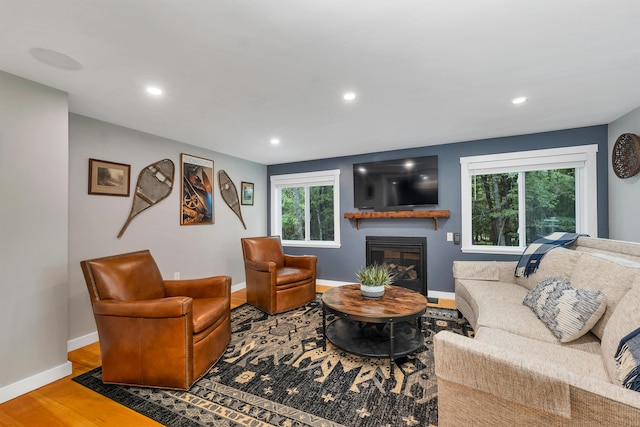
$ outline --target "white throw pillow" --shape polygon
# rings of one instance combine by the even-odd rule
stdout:
[[[539,283],[527,295],[523,303],[531,308],[557,338],[562,342],[570,342],[586,334],[598,321],[606,310],[606,297],[603,292],[571,288],[570,282],[558,277],[553,277]]]
[[[550,277],[537,283],[534,288],[529,291],[523,300],[523,304],[531,308],[538,317],[540,317],[544,306],[547,304],[548,299],[552,293],[560,292],[571,288],[570,282],[561,277]]]

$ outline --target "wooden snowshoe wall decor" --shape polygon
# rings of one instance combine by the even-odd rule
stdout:
[[[245,230],[247,228],[244,222],[241,211],[237,189],[233,182],[228,175],[224,170],[220,170],[218,174],[218,180],[220,191],[222,197],[225,202],[233,212],[237,215],[241,222]]]
[[[117,237],[119,239],[124,233],[133,218],[142,212],[169,196],[172,190],[174,178],[175,165],[170,159],[165,159],[146,166],[139,174],[134,197],[131,209],[129,216]]]

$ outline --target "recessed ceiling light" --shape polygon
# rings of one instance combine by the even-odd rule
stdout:
[[[270,142],[272,145],[276,145],[280,144],[280,140],[277,138],[272,138],[270,141]]]
[[[346,101],[351,101],[355,100],[357,96],[356,93],[352,92],[348,92],[343,95],[343,99]]]
[[[521,104],[527,101],[529,99],[526,97],[515,97],[517,98],[513,98],[511,102],[516,105],[519,104]]]
[[[150,86],[146,88],[147,93],[158,96],[163,94],[163,90],[161,88],[153,86]]]
[[[83,65],[73,58],[60,52],[43,48],[32,48],[28,51],[33,57],[43,63],[59,69],[68,70],[81,70]]]

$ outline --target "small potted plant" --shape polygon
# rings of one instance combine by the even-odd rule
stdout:
[[[360,269],[356,274],[360,285],[362,296],[369,299],[380,299],[384,294],[385,288],[390,286],[396,280],[396,275],[389,266],[375,263]]]

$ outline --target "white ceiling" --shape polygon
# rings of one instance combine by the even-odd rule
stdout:
[[[0,0],[0,69],[67,92],[72,112],[265,164],[273,164],[610,123],[640,105],[640,0],[118,0]],[[69,56],[80,64],[58,64],[70,69],[50,66],[35,58],[34,48],[48,49]],[[143,89],[151,83],[166,90],[162,97],[150,97]],[[341,95],[349,89],[359,93],[355,102],[345,104]],[[529,96],[529,102],[515,107],[509,102],[514,96]],[[274,135],[282,139],[279,147],[268,144]]]

